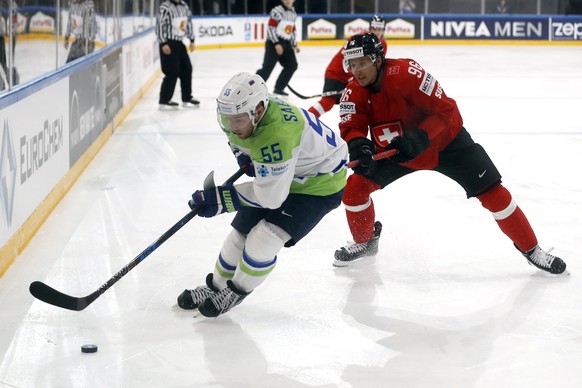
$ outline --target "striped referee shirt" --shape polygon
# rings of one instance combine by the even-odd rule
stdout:
[[[282,5],[278,5],[270,11],[270,18],[268,22],[267,39],[276,44],[283,40],[289,41],[293,47],[296,47],[296,29],[295,25],[297,14],[292,6],[289,10]]]
[[[185,36],[193,43],[195,38],[192,22],[192,14],[190,9],[186,3],[182,0],[177,3],[170,0],[165,0],[160,6],[160,10],[157,17],[156,30],[157,41],[162,44],[169,40],[182,41]]]
[[[18,22],[17,18],[18,6],[15,1],[11,1],[11,6],[7,0],[6,2],[0,2],[3,8],[5,7],[6,14],[11,11],[12,25],[11,27],[13,35],[15,36],[17,32]],[[8,25],[9,23],[8,16],[6,16],[6,21],[4,18],[4,11],[0,15],[0,36],[7,35],[6,31],[8,30]]]
[[[86,38],[90,41],[94,41],[96,32],[96,18],[94,4],[92,0],[87,0],[79,2],[72,2],[70,6],[65,38],[72,36],[77,40],[78,39]]]

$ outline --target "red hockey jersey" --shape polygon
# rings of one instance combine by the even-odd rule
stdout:
[[[343,68],[343,54],[347,45],[348,41],[346,41],[340,50],[334,56],[326,69],[324,77],[334,79],[346,84],[349,82],[352,77],[351,72],[346,73]],[[387,43],[383,38],[379,38],[383,47],[384,52],[385,56],[387,52]]]
[[[352,80],[343,92],[340,103],[340,132],[343,139],[347,142],[357,137],[369,137],[374,141],[378,152],[384,151],[392,139],[413,128],[421,128],[427,133],[431,143],[429,147],[413,161],[404,165],[416,169],[433,169],[438,163],[438,153],[452,141],[462,128],[463,121],[455,101],[447,96],[439,82],[413,59],[385,59],[380,92],[374,93],[370,88],[360,86],[357,80]]]

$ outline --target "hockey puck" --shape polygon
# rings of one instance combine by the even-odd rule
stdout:
[[[96,353],[98,349],[97,345],[89,344],[85,345],[84,344],[81,348],[82,353]]]

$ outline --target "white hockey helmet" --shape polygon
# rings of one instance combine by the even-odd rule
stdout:
[[[247,114],[255,129],[260,119],[257,121],[257,107],[262,102],[266,111],[269,103],[269,96],[268,89],[264,80],[258,75],[245,72],[240,72],[233,76],[223,87],[217,100],[217,109],[218,121],[222,129],[227,132],[231,131],[229,116],[235,116],[243,114]]]
[[[378,15],[373,15],[369,23],[370,27],[369,25],[370,30],[373,29],[385,29],[386,22],[385,20],[382,16]]]

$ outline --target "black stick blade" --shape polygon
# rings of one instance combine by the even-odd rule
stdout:
[[[94,295],[82,298],[79,298],[64,294],[45,284],[39,281],[35,281],[30,284],[29,291],[34,297],[48,304],[49,304],[66,309],[76,311],[80,311],[87,307],[95,298],[90,298]]]

